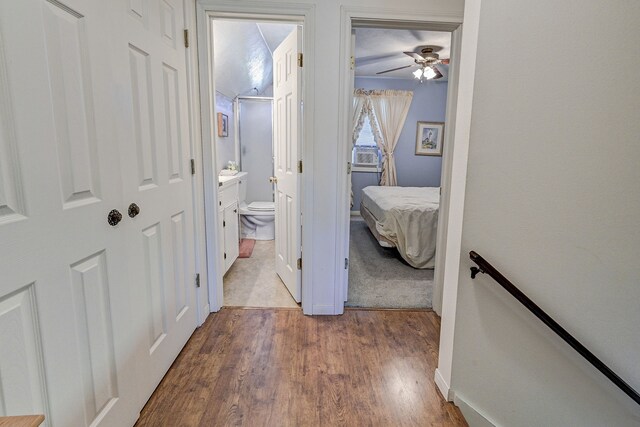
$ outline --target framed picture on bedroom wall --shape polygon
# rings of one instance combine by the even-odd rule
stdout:
[[[419,121],[417,124],[417,131],[415,155],[434,156],[442,156],[442,149],[444,130],[444,122],[433,122]]]
[[[217,113],[217,132],[219,137],[228,137],[228,116],[222,113]]]

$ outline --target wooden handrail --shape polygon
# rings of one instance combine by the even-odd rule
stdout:
[[[640,404],[640,394],[635,390],[619,376],[575,338],[521,291],[486,260],[474,251],[471,251],[469,255],[471,260],[476,263],[479,267],[471,267],[471,278],[474,279],[478,273],[486,273],[491,277],[552,330],[597,369],[602,373],[627,395],[637,403]]]
[[[0,427],[37,427],[41,425],[45,418],[44,415],[26,415],[22,416],[16,416],[0,417]]]

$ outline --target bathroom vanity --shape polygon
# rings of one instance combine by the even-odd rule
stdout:
[[[218,226],[219,246],[221,250],[222,263],[224,273],[226,273],[237,258],[239,254],[239,242],[240,238],[239,221],[239,186],[243,178],[246,179],[247,172],[241,172],[232,176],[219,176],[218,189]]]

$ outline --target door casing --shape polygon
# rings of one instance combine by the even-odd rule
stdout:
[[[299,156],[303,163],[303,171],[299,191],[301,195],[302,234],[301,238],[303,258],[302,279],[302,306],[304,314],[312,314],[312,262],[311,225],[313,221],[313,198],[311,193],[313,170],[312,148],[313,144],[314,96],[314,46],[313,41],[315,14],[313,5],[295,5],[264,3],[230,3],[223,0],[197,0],[198,49],[200,80],[201,119],[205,230],[197,230],[206,234],[207,282],[209,293],[209,307],[212,312],[219,311],[223,304],[223,277],[218,247],[217,210],[218,202],[216,168],[216,157],[212,135],[216,134],[215,107],[215,81],[214,77],[212,20],[217,18],[256,21],[286,22],[302,26],[304,63],[302,74],[303,83],[302,98],[305,104],[302,114],[302,139]]]

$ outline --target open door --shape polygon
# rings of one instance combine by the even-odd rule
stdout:
[[[276,271],[297,303],[301,301],[301,210],[299,190],[300,186],[299,166],[301,134],[302,128],[300,124],[301,86],[301,63],[298,58],[301,48],[301,28],[297,26],[273,53],[274,99],[274,130],[275,210],[276,260]]]

